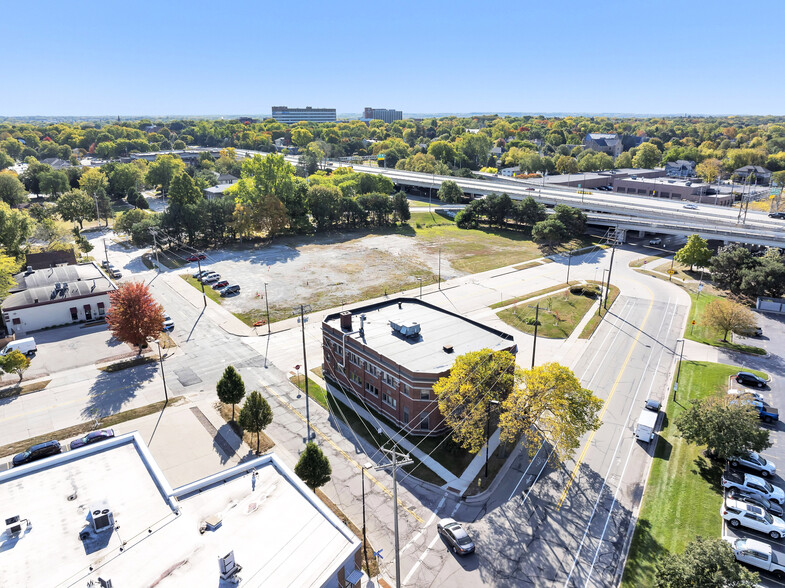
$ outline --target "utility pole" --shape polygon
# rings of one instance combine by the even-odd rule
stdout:
[[[377,466],[373,469],[378,470],[385,469],[392,466],[393,490],[394,514],[395,563],[396,569],[395,577],[396,588],[400,588],[401,584],[400,559],[398,519],[397,479],[397,469],[399,467],[414,463],[408,454],[401,454],[394,450],[380,448],[380,450],[391,462],[390,464]]]
[[[206,308],[207,304],[206,299],[206,295],[204,285],[204,283],[201,278],[202,278],[201,271],[201,265],[197,255],[197,261],[199,274],[199,281],[201,285],[203,296],[204,307]]]
[[[303,362],[304,368],[305,380],[304,384],[306,401],[306,420],[307,432],[306,443],[310,441],[311,437],[309,410],[308,376],[307,375],[308,371],[307,364],[304,314],[311,311],[311,306],[301,304],[300,306],[293,309],[293,314],[297,314],[299,311],[302,331]]]
[[[679,362],[677,372],[676,382],[674,386],[674,392],[673,399],[676,400],[676,396],[678,388],[681,366],[683,358],[685,339],[681,338],[682,339],[677,339],[677,343],[681,342],[682,344]]]
[[[154,247],[153,247],[156,258],[156,268],[158,273],[160,273],[160,265],[158,257],[157,236],[157,231],[154,229],[150,229],[150,232],[154,240]]]
[[[371,462],[367,462],[361,466],[362,484],[362,502],[363,524],[362,530],[363,534],[363,552],[366,566],[366,570],[370,575],[370,566],[369,568],[366,540],[366,523],[365,500],[365,470],[373,467]]]
[[[103,242],[105,250],[105,257],[107,266],[109,265],[108,256],[108,252],[105,238],[103,238]]]
[[[533,369],[535,366],[535,359],[536,347],[537,335],[539,320],[538,322],[539,308],[539,302],[538,302],[535,309],[536,310],[534,328],[534,339],[532,353],[532,357],[531,368]]]
[[[570,272],[571,262],[572,249],[571,248],[568,252],[568,262],[567,275],[566,282],[569,286],[569,276]]]
[[[609,296],[611,275],[614,258],[617,241],[616,229],[614,229],[613,242],[611,258],[609,267],[608,272],[608,278],[604,301],[604,307],[607,311],[607,305]]]
[[[486,456],[484,477],[487,478],[488,476],[489,449],[489,441],[490,433],[489,429],[490,419],[490,413],[491,405],[499,405],[499,401],[493,400],[489,400],[487,405],[486,424]]]
[[[271,334],[270,320],[269,309],[269,305],[267,295],[267,284],[268,283],[264,282],[264,291],[266,310],[267,324],[268,336],[272,335]]]
[[[441,266],[441,248],[439,248],[438,253],[438,288],[440,291],[441,287],[441,274],[440,270]]]

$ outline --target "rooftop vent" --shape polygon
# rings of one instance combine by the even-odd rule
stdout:
[[[91,518],[93,529],[96,533],[98,533],[114,527],[114,520],[112,512],[107,508],[103,509],[99,509],[93,510]]]
[[[449,344],[444,344],[443,347],[444,352],[450,354],[454,352],[454,350],[453,345]]]
[[[391,328],[405,337],[410,338],[416,337],[421,331],[419,323],[414,321],[399,322],[389,321]]]

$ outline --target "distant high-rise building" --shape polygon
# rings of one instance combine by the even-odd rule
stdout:
[[[390,109],[379,109],[367,107],[364,110],[364,114],[363,118],[369,120],[381,120],[386,123],[390,123],[397,120],[402,120],[402,111]]]
[[[332,108],[313,108],[309,106],[304,108],[290,108],[286,106],[272,106],[272,118],[279,122],[287,124],[293,124],[301,121],[316,122],[336,122],[336,109]]]

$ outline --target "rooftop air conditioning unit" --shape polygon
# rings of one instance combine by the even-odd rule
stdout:
[[[413,338],[417,336],[420,332],[420,325],[418,322],[412,321],[401,322],[399,323],[392,321],[388,322],[394,331],[398,332],[405,337],[409,338]]]
[[[114,520],[113,513],[107,508],[103,509],[93,509],[91,518],[93,530],[97,533],[114,528]]]

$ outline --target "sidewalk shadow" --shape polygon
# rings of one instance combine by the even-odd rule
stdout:
[[[87,404],[82,411],[82,417],[96,419],[105,417],[120,411],[126,403],[135,397],[137,392],[146,383],[152,381],[158,370],[158,363],[151,362],[132,368],[128,368],[115,373],[101,371],[89,390]]]
[[[213,437],[213,448],[220,457],[220,461],[221,465],[225,465],[238,451],[242,445],[242,440],[237,434],[233,428],[229,423],[224,423],[216,432]],[[243,459],[249,459],[246,455]],[[253,454],[253,450],[249,453]]]

